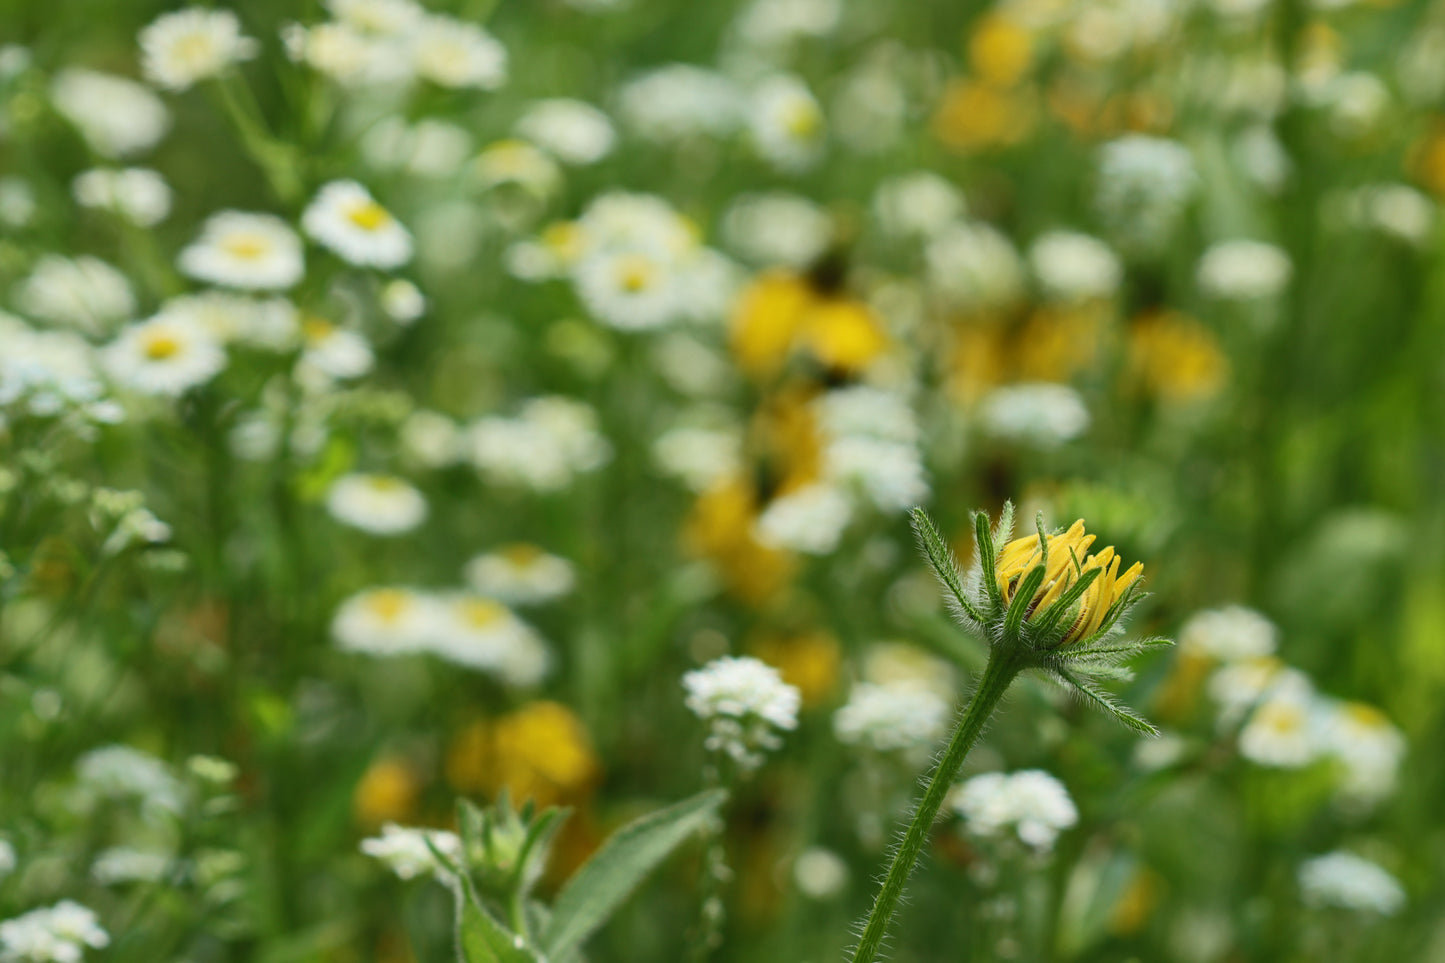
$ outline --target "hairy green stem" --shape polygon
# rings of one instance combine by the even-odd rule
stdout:
[[[966,758],[1003,695],[1021,668],[1012,649],[995,646],[976,690],[961,713],[956,727],[896,851],[852,957],[853,963],[873,963],[876,959],[893,915],[939,811]]]

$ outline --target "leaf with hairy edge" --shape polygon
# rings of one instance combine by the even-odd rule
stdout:
[[[1057,667],[1053,670],[1071,684],[1091,703],[1109,714],[1128,727],[1149,735],[1158,735],[1158,730],[1150,723],[1114,699],[1102,689],[1086,679],[1064,668]]]
[[[937,577],[951,593],[963,612],[981,625],[984,618],[966,596],[959,574],[958,564],[952,551],[927,514],[920,508],[914,508],[910,514],[915,535]]]
[[[457,898],[457,947],[459,963],[542,963],[542,958],[527,947],[525,940],[520,936],[509,931],[482,906],[469,880],[460,879],[455,887]]]
[[[611,836],[565,886],[552,907],[550,920],[542,940],[543,948],[549,957],[565,957],[582,945],[596,930],[600,928],[650,872],[678,846],[713,819],[727,795],[724,790],[711,790],[639,818]]]

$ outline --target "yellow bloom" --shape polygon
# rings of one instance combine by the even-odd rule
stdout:
[[[1033,64],[1033,40],[1029,30],[1000,14],[988,14],[978,20],[967,42],[969,64],[982,81],[997,87],[1012,87],[1026,76]]]
[[[731,319],[730,346],[740,368],[753,377],[772,377],[797,353],[804,352],[829,369],[850,373],[859,372],[887,349],[889,342],[879,319],[864,303],[841,295],[818,290],[803,277],[784,271],[767,271],[741,293]]]
[[[683,536],[685,547],[691,554],[706,558],[714,564],[730,589],[745,601],[757,605],[769,601],[789,582],[796,567],[796,561],[791,554],[761,544],[753,535],[753,524],[760,512],[759,500],[754,487],[741,477],[723,482],[701,495],[695,504],[684,528]]]
[[[357,786],[353,796],[353,811],[357,823],[365,827],[373,828],[387,822],[407,823],[414,817],[420,789],[419,779],[413,769],[396,758],[384,758],[376,761],[367,769]]]
[[[761,638],[749,646],[750,651],[763,661],[777,668],[784,682],[799,688],[804,706],[815,706],[826,702],[836,689],[841,661],[841,653],[838,641],[832,634],[822,630],[814,630],[790,636],[769,636]]]
[[[1099,629],[1108,611],[1142,575],[1143,563],[1136,562],[1123,573],[1119,574],[1120,558],[1111,546],[1093,554],[1087,554],[1096,537],[1086,532],[1081,518],[1062,534],[1047,536],[1047,562],[1043,576],[1027,608],[1026,617],[1045,610],[1088,572],[1097,569],[1099,573],[1080,598],[1078,612],[1062,643],[1070,644],[1087,638]],[[1030,535],[1011,541],[1002,549],[996,567],[999,590],[1006,606],[1010,604],[1028,572],[1045,560],[1038,535]]]
[[[452,743],[447,760],[447,778],[457,790],[495,796],[505,787],[514,801],[532,800],[540,807],[576,802],[587,795],[599,774],[600,765],[581,720],[567,706],[551,701],[535,701],[494,720],[474,723],[460,731]]]
[[[1036,116],[1035,99],[1028,90],[1001,90],[987,84],[968,79],[957,79],[950,83],[932,120],[933,132],[944,145],[957,152],[967,154],[1016,145],[1027,139],[1034,130]]]
[[[1229,365],[1212,332],[1187,316],[1171,311],[1158,311],[1136,319],[1129,332],[1129,365],[1135,381],[1149,394],[1165,402],[1184,402],[1206,400],[1218,393],[1227,378]]]

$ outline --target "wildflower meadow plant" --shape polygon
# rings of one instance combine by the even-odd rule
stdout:
[[[1009,686],[1023,670],[1043,671],[1075,689],[1088,702],[1131,728],[1154,735],[1158,730],[1108,693],[1098,680],[1119,676],[1121,663],[1156,646],[1173,644],[1167,639],[1125,640],[1123,619],[1144,596],[1136,589],[1144,567],[1137,561],[1120,575],[1120,559],[1112,547],[1090,554],[1095,537],[1086,533],[1082,519],[1060,534],[1048,534],[1039,515],[1036,534],[1011,540],[1014,510],[1009,502],[995,527],[981,511],[973,516],[978,565],[965,575],[937,529],[920,508],[911,515],[922,550],[946,593],[948,604],[962,625],[988,642],[989,658],[975,690],[962,711],[894,854],[851,958],[857,963],[877,960],[891,921],[928,834],[966,758]],[[1035,845],[1053,840],[1049,823],[1024,812],[1010,818],[1019,820],[1021,837]],[[959,804],[965,813],[986,813],[990,803],[979,800],[983,786],[977,782],[972,793],[966,787]],[[1064,827],[1073,821],[1072,805],[1064,796],[1054,820]]]

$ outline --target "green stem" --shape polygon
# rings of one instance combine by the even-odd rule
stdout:
[[[876,959],[889,924],[935,820],[966,758],[1003,695],[1021,668],[1013,652],[997,645],[992,651],[975,693],[961,712],[958,723],[895,853],[852,958],[853,963],[873,963]]]

